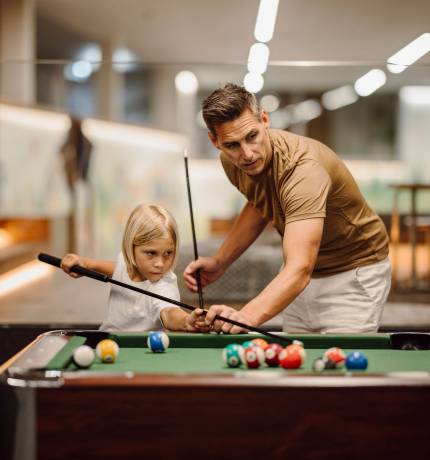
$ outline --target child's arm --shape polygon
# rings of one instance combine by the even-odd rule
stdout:
[[[199,309],[194,310],[189,314],[185,312],[180,308],[176,307],[167,307],[162,310],[160,314],[161,320],[166,329],[173,331],[198,332],[209,332],[210,328],[205,323],[203,310]]]
[[[115,265],[115,261],[106,261],[80,257],[79,255],[75,254],[66,254],[63,258],[61,262],[61,269],[72,277],[77,278],[82,276],[78,274],[69,270],[75,265],[79,265],[82,267],[90,269],[104,274],[110,277],[112,276],[114,271]]]

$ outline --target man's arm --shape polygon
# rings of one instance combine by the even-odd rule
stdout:
[[[193,292],[197,292],[197,283],[194,274],[199,268],[203,287],[204,286],[211,283],[220,277],[225,271],[258,237],[267,225],[266,221],[259,210],[255,208],[248,202],[241,212],[223,243],[214,256],[210,257],[202,257],[197,260],[190,263],[186,268],[183,274],[186,286]]]
[[[285,264],[283,269],[266,287],[263,291],[248,303],[239,311],[223,305],[212,306],[206,317],[207,323],[213,323],[214,317],[218,314],[255,326],[262,324],[280,312],[300,294],[309,282],[316,262],[322,235],[324,218],[313,218],[293,222],[286,225],[283,242],[283,248]],[[243,330],[227,323],[215,321],[214,330],[232,333],[239,333]]]

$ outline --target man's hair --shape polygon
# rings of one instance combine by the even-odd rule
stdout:
[[[216,137],[216,126],[226,122],[232,121],[239,117],[248,108],[258,119],[260,115],[260,110],[255,96],[243,87],[232,83],[227,83],[224,87],[216,89],[206,98],[202,105],[202,115],[207,127],[212,134]]]
[[[175,252],[171,269],[173,269],[177,260],[179,241],[178,231],[176,222],[173,216],[166,209],[161,206],[153,204],[141,204],[134,209],[128,218],[123,235],[122,246],[122,251],[127,267],[134,273],[136,273],[137,267],[134,255],[134,247],[147,244],[156,239],[170,237],[175,245]]]

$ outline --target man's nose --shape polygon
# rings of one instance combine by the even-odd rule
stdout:
[[[242,146],[242,156],[245,161],[251,161],[253,157],[253,152],[246,144]]]

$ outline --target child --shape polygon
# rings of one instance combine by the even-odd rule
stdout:
[[[75,254],[68,254],[62,259],[61,268],[72,277],[80,277],[70,270],[73,266],[77,265],[103,273],[114,279],[175,300],[180,299],[176,275],[172,272],[177,258],[178,242],[177,225],[172,215],[163,207],[156,205],[139,205],[132,212],[126,224],[122,242],[122,251],[118,256],[116,263],[112,261],[103,261],[80,257]],[[164,328],[177,331],[206,332],[207,328],[203,327],[202,309],[188,314],[180,308],[169,303],[116,285],[112,285],[108,305],[108,316],[99,328],[105,331],[135,331],[156,330]]]

